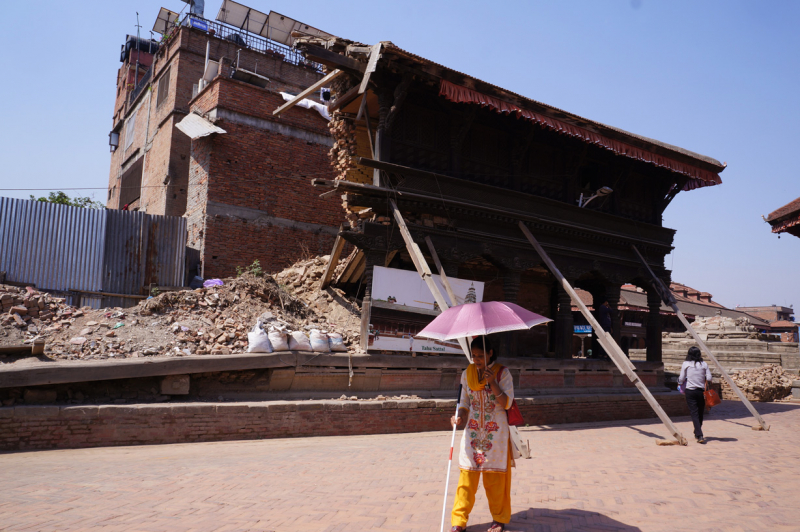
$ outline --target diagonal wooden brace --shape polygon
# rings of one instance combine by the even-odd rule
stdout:
[[[635,367],[618,346],[611,335],[603,330],[595,318],[577,295],[574,290],[555,265],[539,243],[524,223],[519,220],[519,227],[566,292],[570,295],[572,302],[576,304],[596,333],[599,342],[619,370],[632,381],[673,437],[682,445],[686,445],[687,441],[635,372]]]
[[[758,413],[752,404],[744,395],[713,354],[704,342],[695,331],[678,307],[675,299],[672,293],[655,274],[650,267],[635,245],[631,245],[633,250],[652,277],[655,284],[655,288],[664,302],[672,308],[689,333],[697,343],[700,348],[715,365],[726,382],[756,419],[763,430],[768,431],[769,427]]]
[[[442,311],[447,310],[450,306],[435,283],[430,269],[419,247],[414,241],[400,212],[394,200],[390,199],[389,201],[395,220],[399,227],[402,236],[417,271],[430,290],[435,300]],[[461,339],[459,342],[468,360],[472,363],[471,354],[465,341]]]

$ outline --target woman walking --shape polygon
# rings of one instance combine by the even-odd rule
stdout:
[[[694,434],[697,442],[702,444],[706,443],[702,430],[703,418],[705,403],[704,392],[706,385],[712,383],[712,375],[707,363],[703,361],[701,351],[697,346],[689,348],[687,356],[682,365],[678,383],[685,391],[686,400],[692,419],[694,427]]]
[[[451,532],[461,532],[465,530],[473,506],[481,475],[493,521],[487,532],[503,532],[511,517],[510,496],[512,457],[506,409],[510,407],[514,398],[513,384],[510,372],[495,362],[496,357],[487,336],[477,336],[472,340],[471,349],[473,361],[462,374],[461,381],[462,386],[461,405],[469,405],[460,408],[457,416],[451,418],[452,425],[459,426],[467,420],[460,447],[459,463],[461,471],[451,518]]]

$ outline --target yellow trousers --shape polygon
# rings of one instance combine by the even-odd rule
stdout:
[[[511,449],[509,449],[506,473],[496,472],[486,472],[461,470],[451,518],[451,526],[457,526],[466,527],[470,513],[473,508],[476,494],[481,476],[483,476],[484,488],[493,520],[502,523],[509,523],[511,515],[510,490],[511,486]]]

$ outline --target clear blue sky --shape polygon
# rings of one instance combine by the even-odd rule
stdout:
[[[577,114],[727,161],[729,167],[722,173],[723,185],[679,194],[665,213],[665,226],[677,229],[676,252],[666,260],[675,280],[709,292],[725,306],[800,303],[797,267],[800,263],[800,239],[786,235],[778,239],[760,217],[800,196],[800,185],[792,155],[800,142],[798,127],[800,93],[797,54],[800,49],[800,2],[646,0],[459,2],[289,1],[241,0],[252,7],[267,12],[272,9],[335,34],[369,44],[387,39],[414,53],[524,95]],[[127,33],[135,33],[137,10],[146,36],[162,5],[178,12],[186,6],[180,0],[69,1],[9,2],[4,9],[6,24],[0,34],[3,116],[0,144],[2,189],[29,187],[57,190],[74,187],[97,187],[102,190],[71,192],[104,200],[109,166],[107,135],[110,128],[120,47]],[[206,0],[206,16],[214,19],[222,0]],[[36,192],[0,190],[0,196],[23,197]]]

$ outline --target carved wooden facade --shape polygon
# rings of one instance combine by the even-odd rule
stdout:
[[[661,330],[656,295],[647,281],[647,274],[630,249],[635,243],[659,276],[669,283],[670,272],[664,268],[664,258],[671,250],[675,231],[662,227],[662,212],[680,190],[720,183],[717,174],[725,168],[718,161],[589,121],[546,106],[446,68],[384,43],[373,72],[366,63],[376,49],[336,39],[324,44],[300,38],[297,45],[311,59],[348,72],[333,86],[333,163],[341,171],[336,182],[316,181],[320,185],[335,186],[342,195],[350,224],[340,235],[363,251],[363,276],[355,279],[369,301],[372,266],[378,264],[413,269],[399,233],[390,221],[388,198],[395,199],[417,243],[430,236],[448,274],[487,282],[485,298],[511,300],[556,320],[549,328],[505,335],[502,348],[506,356],[571,356],[573,325],[569,297],[563,293],[516,226],[523,219],[565,276],[575,285],[591,293],[597,305],[607,298],[615,313],[621,285],[630,282],[647,290],[653,301],[647,328],[648,360],[660,360]],[[445,84],[456,86],[478,103],[453,101],[452,95],[443,98]],[[582,193],[587,198],[604,185],[614,192],[594,200],[584,209],[577,205]],[[359,88],[366,77],[366,91],[359,95]]]

